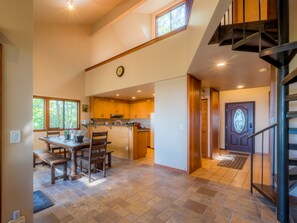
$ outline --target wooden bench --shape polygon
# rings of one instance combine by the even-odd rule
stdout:
[[[38,150],[34,150],[33,153],[33,167],[35,167],[37,163],[36,162],[37,157],[39,159],[43,162],[51,166],[51,183],[54,184],[55,184],[55,180],[58,179],[63,178],[65,181],[67,178],[67,159],[60,156],[56,154],[48,152],[48,151],[42,149]],[[55,169],[57,165],[63,165],[63,174],[64,175],[55,177]]]

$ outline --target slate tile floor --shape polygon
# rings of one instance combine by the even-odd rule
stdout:
[[[220,182],[198,177],[193,175],[178,174],[152,165],[153,156],[148,152],[148,158],[139,160],[135,162],[117,158],[113,158],[113,164],[112,168],[107,170],[107,178],[102,178],[100,174],[94,176],[100,179],[89,184],[86,176],[76,181],[68,181],[58,180],[55,185],[51,185],[50,180],[50,171],[48,167],[44,166],[37,166],[34,171],[34,190],[40,189],[44,192],[54,201],[55,205],[38,213],[34,214],[34,223],[55,223],[59,222],[80,223],[107,223],[111,222],[128,223],[134,222],[143,223],[163,223],[204,222],[208,223],[217,222],[276,222],[275,209],[271,204],[263,199],[259,194],[255,193],[251,196],[248,190]]]

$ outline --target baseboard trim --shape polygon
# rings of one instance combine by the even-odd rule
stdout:
[[[154,164],[154,166],[160,168],[165,169],[169,171],[172,171],[178,173],[184,174],[188,174],[188,172],[184,170],[179,169],[167,166],[158,164]]]

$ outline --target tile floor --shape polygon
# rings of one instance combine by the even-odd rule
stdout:
[[[55,223],[60,222],[83,223],[107,223],[111,222],[128,223],[132,222],[155,223],[211,222],[276,222],[275,208],[258,194],[249,194],[247,180],[248,170],[246,166],[240,171],[235,171],[231,169],[216,166],[217,160],[203,160],[203,168],[190,175],[180,174],[153,166],[153,150],[148,150],[147,157],[136,161],[131,161],[113,158],[113,167],[107,170],[107,177],[103,178],[98,174],[99,179],[89,184],[86,177],[73,181],[58,180],[55,185],[51,185],[49,168],[45,166],[37,166],[34,171],[34,190],[40,189],[54,201],[54,206],[34,214],[34,223]]]

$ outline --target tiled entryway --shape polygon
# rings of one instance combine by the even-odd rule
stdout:
[[[213,180],[219,172],[215,172],[212,176],[205,170],[196,172],[191,175],[185,175],[152,166],[153,151],[149,151],[148,158],[136,161],[130,161],[114,158],[112,168],[107,170],[107,176],[89,184],[85,177],[75,181],[57,181],[55,185],[51,185],[49,167],[38,166],[34,171],[34,190],[40,189],[48,195],[54,202],[54,206],[38,213],[34,214],[34,222],[42,223],[70,222],[74,223],[117,222],[126,223],[135,222],[152,223],[165,222],[169,223],[196,222],[270,222],[276,222],[275,208],[256,193],[252,196],[249,191],[241,188],[218,181]],[[229,175],[229,170],[219,171]],[[204,160],[204,165],[210,160]],[[210,169],[216,168],[210,164]],[[206,175],[211,177],[206,179]]]

